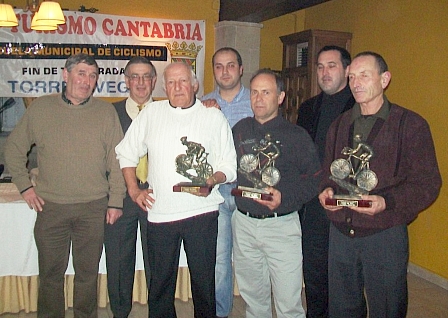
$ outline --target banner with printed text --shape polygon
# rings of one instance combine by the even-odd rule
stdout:
[[[94,95],[102,97],[116,97],[128,95],[124,79],[124,68],[129,59],[135,56],[147,57],[155,65],[159,79],[152,97],[161,98],[166,96],[163,90],[161,76],[166,65],[171,62],[180,60],[191,65],[197,75],[200,85],[198,95],[202,97],[203,87],[205,40],[205,20],[170,20],[107,15],[86,12],[64,11],[66,23],[54,31],[35,31],[30,28],[32,17],[32,13],[15,10],[20,25],[12,28],[0,27],[0,62],[2,66],[0,81],[0,96],[17,97],[32,97],[61,92],[63,85],[62,72],[66,59],[73,54],[84,53],[93,56],[99,65],[99,80]]]

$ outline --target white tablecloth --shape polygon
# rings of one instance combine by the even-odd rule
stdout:
[[[0,307],[0,315],[4,313],[32,312],[37,311],[38,277],[38,256],[33,234],[33,230],[36,217],[36,212],[28,208],[13,184],[0,184]],[[146,304],[147,294],[146,282],[143,267],[140,236],[138,233],[137,247],[136,270],[133,294],[133,300],[142,304]],[[190,279],[185,254],[182,247],[180,257],[176,293],[175,297],[186,302],[191,296]],[[65,277],[65,288],[66,307],[73,307],[73,268],[70,260]],[[102,308],[106,307],[108,301],[107,290],[107,275],[98,275],[98,306]],[[104,251],[99,264],[99,274],[106,274]],[[235,295],[239,294],[235,283]]]
[[[11,201],[12,196],[19,200],[17,188],[12,184],[0,184],[0,198],[3,193],[3,199],[0,204],[0,276],[31,276],[38,275],[38,256],[33,233],[34,224],[36,219],[36,212],[30,209],[23,200],[15,201]],[[136,270],[144,270],[140,236],[140,231],[138,231],[136,254]],[[103,250],[99,266],[99,273],[104,274],[106,273],[105,255]],[[179,266],[187,266],[186,257],[182,247],[180,257]],[[71,253],[66,274],[74,274]],[[8,196],[8,200],[4,199]]]

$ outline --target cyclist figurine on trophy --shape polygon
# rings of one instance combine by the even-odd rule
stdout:
[[[360,135],[355,135],[354,140],[357,145],[355,148],[344,147],[341,153],[348,157],[345,159],[337,159],[333,161],[330,167],[331,176],[329,178],[334,181],[343,188],[349,191],[349,195],[333,195],[335,197],[326,199],[326,204],[328,205],[352,207],[353,206],[366,207],[371,207],[371,201],[361,199],[361,195],[366,195],[375,188],[378,182],[378,179],[375,173],[369,168],[369,160],[374,154],[373,148],[364,142],[362,140]]]
[[[212,186],[206,185],[206,180],[213,175],[213,168],[207,161],[208,153],[205,152],[205,148],[199,143],[188,141],[186,136],[184,136],[180,139],[183,145],[187,146],[186,154],[181,154],[177,156],[175,160],[176,166],[176,172],[192,181],[193,182],[182,182],[173,186],[173,192],[186,192],[195,194],[198,193],[210,193]]]
[[[264,189],[267,187],[276,185],[280,180],[280,172],[275,166],[275,160],[280,156],[279,141],[272,141],[271,135],[268,132],[258,145],[251,147],[255,154],[244,154],[241,158],[239,164],[238,171],[250,181],[254,184],[254,188],[239,186],[236,188],[232,189],[231,195],[266,200],[272,201],[272,194]]]

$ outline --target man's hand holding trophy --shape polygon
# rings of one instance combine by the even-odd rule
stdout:
[[[348,191],[348,195],[335,194],[332,198],[328,198],[324,201],[326,205],[345,207],[371,207],[372,201],[360,199],[362,195],[366,195],[377,186],[378,179],[375,173],[370,169],[369,164],[370,159],[374,156],[373,148],[361,140],[361,135],[355,135],[354,140],[357,144],[356,148],[344,147],[340,153],[348,157],[334,160],[330,167],[331,176],[329,178]]]
[[[261,140],[259,144],[252,147],[253,153],[244,154],[241,158],[239,163],[238,172],[241,174],[255,186],[253,187],[238,186],[238,187],[231,190],[232,195],[241,197],[271,201],[273,200],[272,195],[266,188],[274,186],[279,182],[281,177],[279,170],[275,166],[275,161],[280,155],[279,141],[272,141],[270,134],[266,134],[264,139]]]

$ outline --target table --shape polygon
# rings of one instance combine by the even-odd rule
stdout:
[[[22,310],[26,312],[37,311],[38,271],[38,256],[33,234],[33,230],[37,213],[30,209],[22,199],[15,185],[11,183],[0,183],[0,315],[6,312],[16,313]],[[147,293],[141,246],[140,233],[138,230],[136,268],[133,296],[134,300],[143,304],[147,304]],[[190,282],[185,253],[182,248],[181,252],[176,294],[176,298],[186,301],[191,297]],[[99,265],[98,292],[98,305],[105,308],[108,302],[107,289],[107,281],[104,248]],[[70,256],[69,264],[66,273],[66,307],[72,307],[74,270]]]

